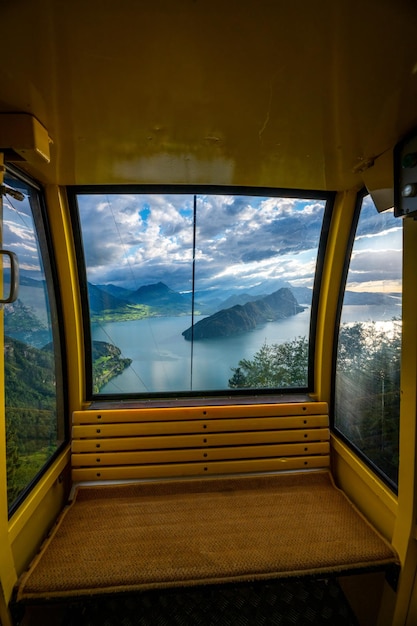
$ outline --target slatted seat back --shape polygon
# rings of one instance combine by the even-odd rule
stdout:
[[[328,404],[317,402],[300,403],[189,407],[91,410],[74,411],[72,433],[72,477],[74,482],[115,480],[119,481],[150,478],[215,475],[223,474],[325,468],[330,465]]]

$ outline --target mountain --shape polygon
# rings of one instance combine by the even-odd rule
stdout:
[[[37,317],[35,312],[32,307],[25,305],[19,298],[17,300],[7,305],[4,309],[4,332],[12,336],[17,333],[28,332],[32,333],[41,330],[46,330],[46,325]]]
[[[294,296],[299,303],[307,305],[311,305],[313,292],[312,288],[303,287],[299,287],[289,286]]]
[[[95,286],[104,292],[124,301],[128,301],[129,297],[133,294],[133,290],[118,286],[108,283],[110,284],[97,285]]]
[[[394,305],[400,302],[399,298],[402,294],[387,294],[375,292],[358,292],[346,291],[344,298],[344,305]]]
[[[191,314],[191,300],[189,295],[185,296],[171,289],[165,283],[160,282],[142,286],[130,295],[129,302],[133,304],[142,304],[147,305],[157,310],[160,315],[172,315]]]
[[[24,275],[21,271],[19,277],[18,299],[23,305],[30,309],[33,315],[36,316],[41,324],[46,327],[48,323],[48,311],[45,304],[47,297],[47,291],[46,282],[43,280],[36,280]],[[8,294],[9,290],[10,280],[10,275],[5,275],[4,279],[3,292]],[[12,304],[7,304],[4,310],[11,310]]]
[[[229,297],[218,306],[218,310],[230,308],[236,305],[244,305],[249,302],[253,302],[261,299],[268,294],[256,295],[251,295],[247,293],[241,293],[239,294],[234,294]]]
[[[93,314],[99,314],[106,310],[119,310],[128,305],[128,302],[112,295],[110,293],[95,285],[88,283],[88,291],[90,312]]]
[[[112,319],[117,320],[140,319],[144,317],[155,316],[179,316],[187,314],[191,315],[192,303],[191,294],[181,294],[171,289],[162,282],[145,285],[134,291],[111,284],[95,285],[88,283],[89,302],[91,314],[97,318],[105,317],[107,322]],[[195,303],[196,310],[201,311],[197,303]]]
[[[45,306],[43,310],[39,309],[36,311],[33,307],[23,303],[19,297],[17,300],[12,303],[7,304],[4,308],[4,332],[10,337],[31,345],[32,347],[41,348],[51,341],[51,329],[49,328]],[[38,315],[39,311],[42,317]]]
[[[244,305],[236,305],[218,312],[197,322],[194,326],[187,329],[182,334],[186,340],[195,340],[230,336],[252,330],[260,324],[289,317],[303,311],[304,307],[300,306],[291,292],[288,288],[282,288],[277,291],[254,302],[249,302]]]
[[[289,288],[299,304],[311,306],[313,290],[311,288],[294,286],[287,281],[264,281],[242,292],[241,290],[231,292],[226,299],[222,298],[213,304],[211,313],[213,313],[222,309],[230,308],[236,304],[245,305],[246,303],[256,301],[264,298],[269,294],[283,288]]]
[[[4,339],[6,392],[7,407],[35,407],[41,410],[36,413],[36,419],[28,420],[23,424],[19,424],[26,433],[32,422],[36,424],[39,419],[50,410],[53,419],[55,405],[56,389],[54,357],[53,352],[46,349],[39,349],[6,335]],[[45,416],[50,419],[51,415]],[[20,418],[17,414],[16,419]]]
[[[301,287],[293,286],[289,281],[278,281],[274,286],[274,291],[283,288],[289,288],[298,302],[303,304],[310,305],[312,300],[313,289],[306,287],[299,286]],[[250,292],[251,295],[255,295],[260,294],[257,298],[263,298],[265,293],[271,292],[271,283],[265,282],[264,282],[251,289]]]
[[[162,281],[142,286],[135,291],[111,284],[95,285],[88,283],[88,289],[91,314],[97,318],[126,320],[154,316],[174,316],[191,315],[192,309],[192,293],[182,293],[172,290]],[[263,283],[243,293],[236,291],[223,293],[223,299],[218,296],[222,293],[218,291],[204,292],[196,292],[194,304],[196,314],[212,316],[218,313],[224,315],[222,311],[231,309],[238,305],[245,307],[250,303],[268,301],[272,294],[268,296],[261,290],[266,288],[267,283]],[[345,304],[362,305],[392,305],[397,303],[400,294],[385,294],[369,292],[353,292],[347,291],[345,297]],[[280,281],[274,293],[278,293],[282,289],[289,291],[298,305],[311,305],[312,295],[312,289],[305,287],[296,287],[287,282]],[[27,279],[26,285],[22,286],[22,291],[31,303],[36,304],[38,298],[36,293],[43,294],[43,282]],[[268,319],[273,319],[273,313],[264,313]],[[248,313],[249,309],[244,309],[243,318]],[[33,312],[40,317],[40,309]],[[232,322],[225,326],[234,326]],[[247,319],[243,326],[249,324]]]

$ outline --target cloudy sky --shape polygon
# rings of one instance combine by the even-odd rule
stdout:
[[[195,268],[196,290],[249,290],[258,287],[265,293],[265,282],[272,289],[282,281],[288,281],[297,286],[312,286],[319,239],[325,204],[322,200],[299,200],[291,198],[264,198],[245,196],[216,196],[198,195],[197,199]],[[187,292],[192,288],[193,234],[193,195],[108,194],[108,195],[79,195],[79,208],[88,278],[94,284],[110,283],[131,289],[161,281],[176,291]],[[365,199],[350,268],[348,288],[358,291],[399,291],[401,271],[402,224],[389,213],[378,214],[371,200]],[[18,254],[22,274],[38,279],[42,277],[39,270],[38,249],[28,200],[21,202],[5,197],[3,245]]]
[[[267,282],[273,285],[287,280],[297,285],[312,286],[314,269],[325,204],[324,200],[299,200],[288,198],[264,198],[244,196],[216,196],[198,195],[196,209],[196,234],[195,269],[197,291],[215,289],[250,289]],[[191,291],[192,283],[194,197],[190,195],[80,195],[78,200],[89,282],[96,284],[110,283],[131,288],[162,281],[175,291]]]
[[[355,291],[394,292],[401,292],[402,260],[402,222],[398,218],[394,218],[392,210],[378,214],[370,197],[365,197],[358,225],[349,271],[347,289]]]
[[[35,229],[29,200],[26,196],[23,201],[16,200],[5,195],[3,203],[3,238],[2,247],[13,252],[18,256],[20,272],[24,275],[29,276],[37,280],[43,279],[44,276],[40,266],[38,242],[35,233]]]

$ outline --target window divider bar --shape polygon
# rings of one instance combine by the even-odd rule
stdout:
[[[193,210],[193,240],[192,263],[192,300],[191,323],[191,348],[190,371],[190,390],[193,391],[193,362],[194,340],[194,320],[195,298],[195,272],[196,238],[196,229],[197,207],[197,197],[194,193]]]

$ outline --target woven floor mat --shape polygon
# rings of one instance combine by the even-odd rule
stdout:
[[[386,565],[397,561],[397,557],[388,543],[383,540],[353,507],[341,491],[335,488],[328,472],[316,473],[152,483],[117,486],[79,487],[73,504],[66,509],[52,535],[28,571],[22,578],[17,589],[17,601],[42,598],[65,597],[135,590],[341,572]]]

